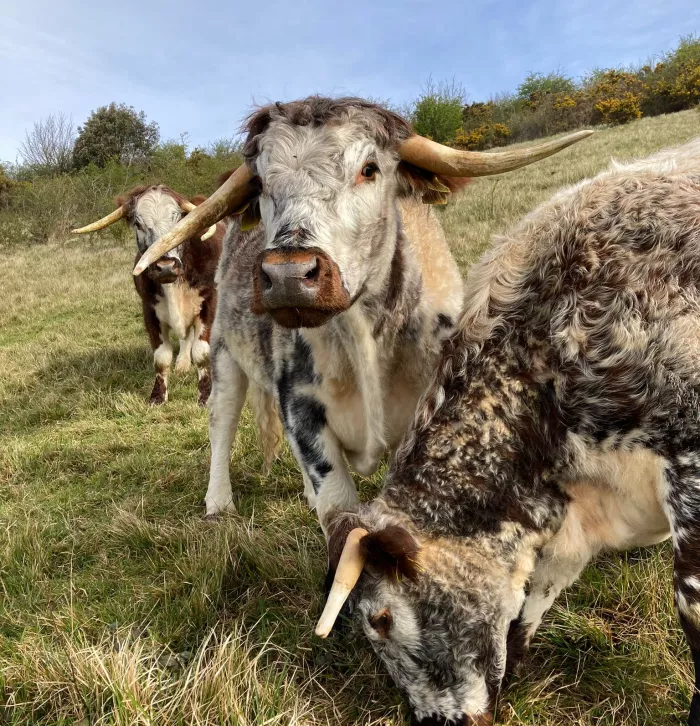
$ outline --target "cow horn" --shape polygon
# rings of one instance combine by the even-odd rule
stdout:
[[[238,209],[257,192],[251,188],[250,183],[254,175],[248,166],[244,163],[229,177],[225,183],[192,212],[187,214],[171,231],[149,247],[143,255],[134,269],[133,274],[138,276],[151,264],[187,239],[198,234],[205,228],[215,224],[222,218]]]
[[[476,177],[497,174],[514,170],[550,156],[575,143],[594,134],[593,130],[584,130],[547,142],[523,148],[491,153],[465,151],[448,147],[418,135],[413,135],[400,144],[399,151],[401,159],[428,171],[450,177]]]
[[[362,572],[365,562],[365,556],[360,547],[360,540],[369,533],[364,528],[354,528],[348,535],[336,571],[334,579],[325,607],[316,627],[315,634],[325,639],[331,631],[340,612],[345,602],[352,591]]]
[[[88,225],[71,231],[71,234],[84,234],[101,230],[122,219],[126,213],[126,205],[122,205],[108,215]]]
[[[181,200],[179,204],[182,211],[188,213],[192,212],[197,209],[198,206],[187,200]],[[205,241],[215,234],[216,230],[216,223],[209,227],[209,228],[205,233],[201,235],[200,240]]]

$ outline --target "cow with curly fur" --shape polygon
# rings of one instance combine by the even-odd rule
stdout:
[[[327,524],[336,575],[317,633],[326,637],[347,597],[371,644],[422,724],[490,724],[504,674],[522,655],[559,591],[573,583],[597,552],[658,543],[670,536],[673,542],[675,603],[694,661],[696,675],[689,724],[700,724],[700,138],[636,163],[622,164],[556,195],[495,242],[467,277],[465,310],[455,333],[444,345],[436,374],[393,464],[381,495],[370,503],[334,514]]]

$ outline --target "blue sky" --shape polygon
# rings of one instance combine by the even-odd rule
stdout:
[[[234,134],[251,105],[269,100],[289,100],[313,93],[353,94],[401,103],[416,97],[427,78],[456,80],[464,85],[470,100],[486,100],[491,94],[515,89],[527,72],[559,69],[575,77],[596,66],[616,66],[643,61],[675,45],[679,36],[700,31],[700,2],[694,0],[445,0],[433,3],[426,0],[355,0],[343,3],[326,0],[225,2],[218,0],[191,2],[75,0],[5,0],[0,28],[0,160],[15,161],[18,144],[34,121],[61,110],[80,124],[95,107],[114,101],[132,105],[160,124],[162,138],[174,138],[187,131],[192,146]]]

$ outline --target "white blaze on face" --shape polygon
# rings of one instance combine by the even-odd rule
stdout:
[[[139,197],[135,207],[133,226],[136,233],[138,249],[142,252],[157,240],[166,234],[181,220],[182,212],[178,203],[170,194],[159,188],[155,188],[146,191]],[[179,258],[178,247],[164,256]]]
[[[321,248],[338,267],[343,284],[351,298],[355,297],[367,281],[373,279],[391,259],[393,247],[387,248],[384,255],[378,249],[377,224],[388,217],[389,227],[384,237],[390,238],[395,223],[391,201],[395,197],[397,157],[393,151],[381,151],[368,133],[352,122],[331,126],[295,126],[283,121],[274,121],[264,134],[255,166],[263,184],[260,200],[261,217],[264,224],[267,250],[288,244],[300,244],[290,234],[296,230],[305,230],[303,246]],[[371,180],[362,177],[361,172],[368,162],[375,163],[379,170]]]

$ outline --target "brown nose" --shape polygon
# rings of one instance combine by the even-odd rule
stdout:
[[[280,248],[264,251],[258,258],[253,269],[253,297],[250,310],[257,315],[269,313],[277,323],[287,328],[316,327],[324,324],[335,315],[347,309],[353,303],[344,285],[337,265],[324,251],[316,247],[301,248]]]
[[[318,294],[320,285],[320,271],[321,265],[317,256],[311,253],[300,252],[292,255],[282,257],[274,254],[263,258],[259,272],[263,306],[268,310],[285,307],[312,307]]]

